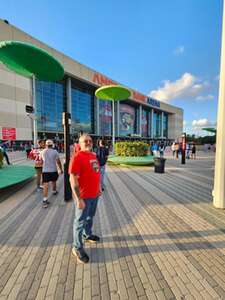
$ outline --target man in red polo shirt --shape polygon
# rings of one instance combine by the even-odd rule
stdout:
[[[73,228],[74,241],[73,244],[72,252],[81,263],[86,263],[90,260],[83,248],[83,240],[90,242],[97,242],[101,239],[97,236],[92,234],[93,219],[95,215],[99,196],[100,194],[100,167],[95,153],[91,151],[92,149],[92,140],[90,136],[84,133],[79,139],[80,151],[74,155],[70,162],[69,170],[70,178],[70,183],[75,203],[75,216]]]

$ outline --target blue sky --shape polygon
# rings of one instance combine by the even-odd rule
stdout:
[[[1,0],[0,18],[6,19],[12,24],[76,60],[90,67],[127,86],[153,97],[184,109],[185,130],[200,135],[204,134],[200,127],[213,126],[216,122],[219,78],[222,17],[222,0],[122,0],[81,0],[70,0],[64,1],[42,0],[37,1],[23,0]]]

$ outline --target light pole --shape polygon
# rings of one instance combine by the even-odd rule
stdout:
[[[225,209],[225,129],[225,71],[225,3],[223,3],[223,14],[222,37],[221,55],[220,72],[219,95],[218,103],[217,126],[216,150],[215,163],[214,188],[213,193],[213,204],[215,207]]]
[[[37,142],[37,127],[36,110],[36,90],[35,81],[35,77],[33,74],[32,79],[32,86],[33,102],[34,115],[33,122],[33,140],[34,148]]]
[[[72,194],[70,186],[68,170],[69,166],[70,154],[70,142],[69,144],[70,138],[70,133],[71,117],[70,113],[66,112],[63,112],[62,118],[62,122],[64,129],[64,151],[65,155],[64,170],[64,201],[70,201],[72,197]]]
[[[185,164],[185,160],[186,148],[186,133],[183,133],[182,136],[182,151],[181,164]]]

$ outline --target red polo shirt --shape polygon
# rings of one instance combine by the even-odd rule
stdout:
[[[78,180],[80,192],[80,196],[82,199],[91,198],[95,198],[99,195],[100,189],[100,169],[98,161],[95,153],[87,151],[80,151],[74,155],[70,161],[69,168],[69,174],[74,174],[78,175]]]

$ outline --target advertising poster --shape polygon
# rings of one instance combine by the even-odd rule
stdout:
[[[2,139],[5,140],[16,140],[16,128],[4,127],[2,127]]]
[[[129,105],[125,104],[120,104],[120,134],[123,135],[129,135],[134,133],[135,115],[135,108]]]
[[[144,136],[148,136],[148,115],[147,111],[143,110],[142,111],[142,135]]]

